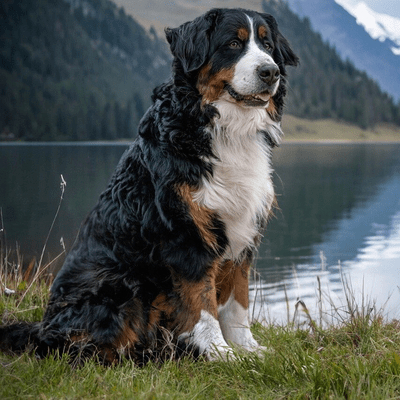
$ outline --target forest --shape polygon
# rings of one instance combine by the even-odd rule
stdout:
[[[152,89],[170,77],[171,56],[164,38],[159,38],[154,28],[147,32],[131,17],[109,0],[8,0],[0,2],[0,140],[49,141],[61,140],[84,141],[129,139],[135,137],[137,124],[149,104]],[[307,19],[301,19],[289,10],[285,3],[274,0],[263,0],[263,9],[275,16],[283,33],[301,58],[301,67],[289,71],[289,94],[286,112],[306,119],[331,118],[352,123],[364,128],[369,128],[383,122],[400,125],[400,104],[395,104],[390,96],[382,92],[377,84],[363,72],[357,70],[350,61],[341,60],[334,48],[323,42],[320,35],[313,31]]]
[[[139,24],[108,0],[71,0],[67,2],[62,0],[21,0],[0,3],[0,82],[0,134],[19,140],[111,140],[133,137],[139,120],[150,103],[151,89],[170,75],[170,58],[166,44],[155,36],[147,33]]]

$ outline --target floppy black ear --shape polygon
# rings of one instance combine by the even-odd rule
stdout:
[[[273,16],[269,14],[263,13],[262,16],[270,27],[271,27],[276,34],[277,47],[281,54],[285,65],[296,66],[299,64],[299,60],[298,56],[294,53],[289,44],[287,40],[280,32],[278,28],[278,24]]]
[[[197,18],[193,21],[187,22],[177,28],[167,28],[165,31],[167,40],[170,45],[171,51],[174,57],[178,59],[182,64],[185,73],[193,71],[201,67],[206,60],[209,49],[209,37],[217,16],[219,10],[211,10],[206,14]]]
[[[294,53],[289,44],[289,43],[286,38],[284,38],[279,32],[278,39],[279,49],[282,55],[284,62],[285,65],[295,66],[299,65],[300,60],[298,56]]]

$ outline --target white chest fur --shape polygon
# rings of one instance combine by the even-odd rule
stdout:
[[[258,232],[257,223],[260,217],[265,217],[271,207],[274,197],[274,190],[271,178],[272,170],[270,164],[270,150],[260,131],[268,129],[268,125],[274,125],[272,131],[276,132],[276,127],[264,109],[244,108],[224,100],[219,100],[216,105],[220,113],[220,118],[218,118],[210,129],[213,140],[213,149],[216,159],[212,160],[214,166],[212,178],[204,178],[201,186],[193,195],[195,201],[218,213],[224,222],[229,243],[229,247],[224,257],[237,259],[246,247],[254,245],[254,240]]]

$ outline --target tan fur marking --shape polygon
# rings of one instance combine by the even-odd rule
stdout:
[[[268,32],[267,28],[264,26],[260,26],[258,29],[258,34],[259,38],[262,38],[266,36]]]
[[[81,333],[76,333],[69,336],[69,341],[70,339],[71,343],[88,342],[90,338],[87,332],[83,332]]]
[[[153,307],[149,314],[148,329],[151,329],[159,324],[161,316],[161,311],[159,308],[155,308],[152,304],[152,308]]]
[[[103,361],[104,362],[109,365],[117,365],[120,360],[119,356],[114,347],[110,346],[103,346],[98,349],[101,357]]]
[[[218,270],[218,262],[215,262],[213,266],[211,266],[204,278],[198,282],[192,282],[180,279],[180,280],[176,282],[176,287],[175,291],[179,294],[182,304],[186,308],[177,317],[178,325],[179,332],[187,332],[192,330],[200,318],[201,310],[204,310],[208,312],[216,318],[217,318],[217,304],[215,278]]]
[[[277,121],[278,119],[278,114],[275,103],[272,97],[269,101],[269,104],[266,110],[267,110],[267,112],[271,118],[272,120]]]
[[[118,336],[114,343],[115,348],[133,347],[138,341],[138,336],[134,331],[129,325],[130,324],[126,321],[125,320],[124,326],[121,332]]]
[[[204,67],[200,71],[197,84],[197,88],[203,97],[202,102],[204,104],[211,103],[219,98],[224,88],[226,82],[230,82],[233,78],[234,70],[232,69],[223,69],[212,75],[210,75],[211,65],[209,64]]]
[[[151,329],[157,327],[163,315],[168,318],[172,315],[175,309],[167,299],[164,293],[160,293],[156,298],[151,305],[151,310],[149,314],[148,329]]]
[[[236,268],[234,276],[234,284],[235,290],[234,295],[235,299],[243,308],[247,309],[249,306],[249,297],[248,278],[250,266],[249,264],[244,264],[244,263]]]
[[[249,36],[249,31],[245,28],[243,27],[238,30],[238,38],[243,41],[244,41],[248,40]]]
[[[235,300],[245,308],[248,308],[249,303],[248,296],[248,275],[250,266],[247,262],[237,265],[231,261],[227,261],[221,268],[220,272],[217,277],[216,283],[218,296],[218,304],[221,305],[226,304],[233,291]]]
[[[235,268],[235,264],[231,261],[227,261],[222,265],[217,278],[216,282],[217,292],[217,300],[219,305],[225,304],[228,300],[232,292],[234,286],[233,281],[234,274]]]
[[[193,220],[199,231],[201,236],[206,244],[215,250],[217,246],[216,238],[214,234],[210,231],[211,223],[211,211],[205,207],[199,205],[193,201],[192,192],[190,186],[185,184],[177,188],[179,193],[189,208],[189,212]]]

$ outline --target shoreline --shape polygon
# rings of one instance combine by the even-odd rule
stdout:
[[[393,124],[381,124],[377,125],[373,128],[363,129],[358,126],[341,121],[330,119],[309,120],[296,117],[292,115],[284,115],[282,121],[282,129],[284,133],[282,144],[359,144],[396,144],[400,143],[400,127]],[[40,141],[0,140],[0,146],[25,145],[48,145],[90,146],[115,145],[126,146],[132,143],[136,136],[129,138],[121,138],[116,140],[82,141]]]
[[[400,144],[400,137],[397,139],[349,139],[325,139],[303,138],[301,139],[288,137],[284,137],[281,146],[285,144],[327,144],[325,145],[333,144],[331,145],[338,144],[364,144],[362,145],[369,144]]]
[[[300,138],[295,138],[291,135],[287,136],[285,135],[280,146],[287,144],[322,144],[326,145],[349,144],[400,144],[400,137],[395,139],[391,138],[367,139],[347,138],[312,138],[308,137]],[[54,141],[50,142],[46,141],[41,142],[39,141],[0,141],[0,146],[128,146],[132,143],[134,139],[130,140],[106,141]]]
[[[400,127],[393,124],[380,124],[368,129],[362,129],[361,127],[344,122],[331,119],[308,120],[289,115],[284,115],[282,121],[282,128],[284,133],[283,142],[292,143],[322,143],[329,144],[360,143],[365,144],[382,143],[391,144],[400,143]]]

